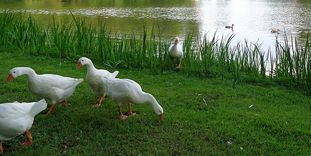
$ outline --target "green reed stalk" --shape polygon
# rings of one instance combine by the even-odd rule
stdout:
[[[164,72],[174,69],[174,65],[168,54],[169,47],[173,39],[167,40],[162,37],[160,33],[156,36],[154,28],[149,32],[145,28],[141,34],[130,34],[112,33],[106,29],[105,22],[99,21],[98,25],[86,23],[84,19],[72,16],[72,22],[57,22],[54,17],[51,22],[45,27],[36,22],[31,16],[27,17],[21,14],[17,14],[9,12],[0,13],[0,25],[2,29],[0,31],[0,39],[1,47],[6,48],[18,48],[22,51],[31,55],[44,55],[52,57],[59,57],[60,60],[64,59],[75,60],[79,57],[86,56],[97,62],[112,68],[124,68],[149,69],[155,72]],[[299,45],[297,39],[286,37],[282,43],[276,37],[275,55],[270,50],[266,53],[260,50],[260,45],[251,43],[247,41],[241,42],[236,45],[232,45],[233,35],[218,38],[215,32],[211,38],[204,37],[204,38],[188,33],[183,40],[184,57],[182,61],[182,68],[181,73],[203,77],[220,77],[231,78],[235,81],[262,79],[269,75],[271,81],[285,82],[299,86],[304,86],[309,91],[311,91],[311,54],[310,50],[309,35],[307,38],[304,45]],[[269,64],[269,72],[267,72],[267,64]]]

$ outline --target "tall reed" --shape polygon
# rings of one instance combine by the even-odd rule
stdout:
[[[163,39],[161,34],[157,34],[152,30],[148,31],[145,28],[141,34],[127,34],[113,33],[107,30],[104,22],[98,22],[98,25],[86,23],[84,19],[73,16],[71,22],[57,22],[54,19],[49,22],[48,26],[44,26],[35,21],[31,16],[8,12],[0,13],[0,43],[2,48],[19,48],[24,52],[31,55],[44,55],[61,59],[74,60],[81,56],[86,56],[97,62],[112,68],[125,68],[148,69],[160,73],[174,69],[174,65],[169,56],[168,49],[172,41]],[[311,91],[311,75],[310,48],[309,37],[307,37],[304,45],[299,45],[296,38],[285,38],[282,43],[276,38],[275,56],[271,51],[266,52],[260,51],[260,45],[251,43],[247,41],[240,42],[234,46],[231,42],[235,35],[218,37],[216,31],[211,38],[204,37],[202,38],[190,33],[186,35],[183,42],[184,56],[181,73],[203,77],[218,77],[231,78],[235,81],[245,81],[270,78],[270,80],[290,85],[301,86],[307,91]]]

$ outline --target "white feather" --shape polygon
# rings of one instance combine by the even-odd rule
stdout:
[[[14,137],[19,135],[25,132],[26,130],[31,128],[34,120],[35,115],[36,115],[47,108],[47,104],[45,100],[43,99],[37,102],[25,103],[21,103],[17,102],[0,104],[0,141],[10,140]]]
[[[79,79],[67,77],[59,76],[60,75],[48,74],[38,75],[34,70],[28,67],[16,67],[12,69],[11,68],[10,72],[13,76],[15,78],[21,75],[26,75],[28,78],[28,87],[32,93],[37,95],[43,98],[46,98],[52,100],[52,102],[59,102],[66,99],[72,95],[75,90],[76,86],[81,83],[84,79]]]
[[[78,61],[82,65],[86,65],[87,69],[87,72],[86,79],[89,85],[93,91],[97,96],[105,96],[106,94],[106,92],[103,86],[104,84],[103,85],[102,77],[105,77],[114,78],[118,75],[119,71],[114,71],[116,72],[110,73],[109,71],[101,69],[96,69],[94,65],[90,59],[85,57],[81,57]]]
[[[154,112],[158,115],[163,114],[163,109],[156,99],[155,100],[154,96],[148,93],[144,92],[139,84],[132,80],[128,79],[108,78],[103,78],[103,79],[105,86],[105,90],[107,91],[107,95],[116,101],[118,105],[124,104],[128,104],[130,102],[136,104],[150,103],[152,105]]]

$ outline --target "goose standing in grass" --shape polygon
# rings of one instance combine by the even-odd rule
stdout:
[[[94,106],[98,108],[105,99],[106,93],[103,83],[102,77],[107,77],[114,78],[118,75],[119,71],[114,71],[116,72],[110,73],[109,71],[101,69],[102,70],[96,69],[94,65],[90,59],[85,57],[81,57],[78,61],[77,64],[77,68],[80,69],[82,65],[83,67],[85,64],[87,68],[87,72],[86,79],[89,85],[93,91],[99,98]]]
[[[179,37],[176,37],[174,43],[175,44],[172,44],[169,48],[169,54],[172,59],[174,59],[176,67],[176,69],[180,69],[181,65],[181,61],[183,57],[183,49],[182,44],[179,43],[180,41]]]
[[[47,114],[50,114],[54,107],[57,102],[61,102],[64,107],[67,106],[67,98],[68,98],[72,95],[75,90],[76,86],[81,83],[84,79],[79,79],[67,77],[59,76],[60,75],[48,74],[38,75],[32,68],[26,67],[15,67],[9,71],[9,76],[8,74],[7,80],[8,82],[13,80],[15,78],[22,75],[26,75],[28,79],[28,87],[32,93],[41,97],[44,98],[50,99],[52,103],[52,105],[50,106]]]
[[[150,103],[152,106],[154,111],[160,118],[160,120],[163,120],[163,109],[156,99],[155,100],[154,96],[148,93],[144,92],[139,84],[132,80],[128,79],[108,78],[104,77],[103,79],[106,91],[108,96],[110,97],[117,103],[118,107],[119,117],[122,120],[124,120],[129,116],[123,115],[121,106],[124,104],[128,104],[128,110],[127,114],[130,116],[136,114],[132,112],[131,106],[131,103],[141,104],[146,103]]]
[[[225,26],[225,28],[230,29],[232,29],[233,31],[234,24],[230,25],[232,26]]]
[[[9,140],[15,137],[24,133],[25,131],[26,137],[26,141],[21,145],[26,146],[31,146],[32,142],[32,136],[29,130],[31,129],[34,119],[35,115],[39,114],[39,113],[47,108],[47,104],[45,100],[43,99],[37,102],[25,103],[21,103],[17,102],[0,104],[0,154],[4,152],[3,146],[1,141],[4,141]]]

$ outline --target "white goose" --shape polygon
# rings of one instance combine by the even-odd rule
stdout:
[[[177,36],[175,39],[174,45],[173,43],[169,48],[169,53],[171,58],[175,60],[176,64],[176,69],[180,69],[181,64],[181,60],[183,57],[183,48],[181,44],[179,44],[180,40]]]
[[[98,108],[105,99],[106,93],[103,84],[102,77],[107,77],[114,78],[118,75],[119,71],[114,71],[116,72],[110,73],[109,71],[101,69],[96,69],[92,62],[89,58],[83,57],[82,57],[78,60],[77,64],[77,68],[80,69],[82,65],[83,67],[85,64],[87,68],[87,72],[86,79],[89,85],[92,89],[93,91],[99,98],[94,106]]]
[[[121,120],[124,120],[128,117],[125,115],[123,115],[121,107],[122,104],[128,104],[128,115],[134,115],[136,114],[132,112],[131,107],[131,103],[142,104],[147,102],[151,104],[155,113],[160,116],[160,120],[163,120],[163,109],[161,106],[154,97],[154,96],[148,93],[144,92],[139,84],[132,80],[128,79],[108,78],[103,78],[105,89],[107,93],[107,95],[113,99],[118,105],[119,116]]]
[[[15,78],[22,75],[26,75],[28,79],[28,87],[32,93],[41,97],[44,98],[50,99],[52,103],[52,105],[50,106],[47,114],[51,113],[57,102],[62,102],[62,106],[67,106],[67,98],[68,98],[72,95],[75,90],[76,86],[81,83],[84,79],[79,79],[67,77],[51,74],[46,74],[38,75],[32,68],[26,67],[15,67],[9,71],[9,76],[8,74],[7,80],[8,82],[13,80]]]
[[[39,113],[47,108],[47,104],[45,100],[43,99],[37,102],[25,103],[21,103],[17,102],[0,104],[0,155],[4,151],[1,140],[2,141],[4,141],[9,140],[15,137],[24,133],[25,131],[26,135],[26,140],[22,145],[26,146],[30,146],[32,143],[32,138],[31,134],[29,130],[31,129],[34,119],[35,115],[39,114]]]

